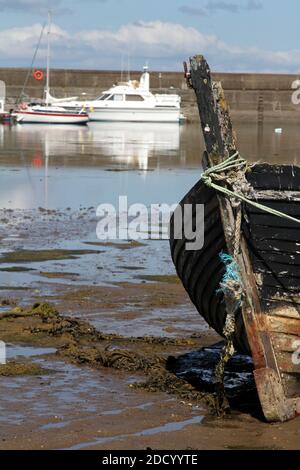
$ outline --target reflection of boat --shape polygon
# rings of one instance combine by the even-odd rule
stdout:
[[[150,90],[150,76],[146,66],[139,82],[130,80],[128,82],[119,84],[104,92],[101,96],[94,100],[90,101],[67,101],[59,100],[59,105],[67,109],[78,110],[84,106],[89,112],[89,118],[93,121],[119,121],[142,122],[179,122],[182,117],[180,111],[180,105],[181,99],[179,95],[171,94],[152,94]],[[52,102],[55,104],[56,100],[52,98]]]
[[[172,123],[136,123],[134,127],[129,123],[108,123],[104,122],[100,125],[90,122],[88,126],[56,125],[46,126],[42,125],[28,126],[17,125],[13,127],[9,135],[18,141],[18,146],[22,148],[30,148],[47,149],[47,155],[54,157],[63,157],[67,158],[74,155],[74,145],[77,153],[84,155],[84,165],[98,163],[103,166],[115,163],[137,168],[146,169],[150,158],[155,157],[160,158],[177,154],[179,149],[182,127]],[[92,157],[86,159],[87,154]]]
[[[9,135],[13,140],[18,149],[26,148],[35,149],[43,155],[62,157],[74,152],[74,145],[83,145],[84,147],[85,142],[89,142],[90,134],[88,126],[68,125],[59,125],[54,124],[50,126],[46,126],[38,123],[33,126],[28,125],[24,126],[17,123],[15,126],[13,126]]]
[[[12,113],[12,115],[18,123],[45,124],[86,124],[89,119],[87,113],[81,109],[77,111],[69,111],[60,106],[52,106],[49,100],[50,92],[50,45],[51,23],[51,16],[49,12],[48,36],[47,64],[46,81],[46,86],[45,91],[46,101],[45,105],[35,105],[21,104],[19,108]]]
[[[105,154],[118,162],[126,163],[129,165],[136,165],[142,169],[147,169],[149,158],[157,152],[165,151],[169,152],[178,151],[180,143],[180,126],[174,125],[174,123],[148,123],[146,124],[138,123],[134,126],[130,123],[124,123],[120,124],[114,123],[104,123],[100,126],[95,124],[88,127],[92,130],[93,146],[101,149],[101,153]]]
[[[187,74],[189,84],[196,92],[206,149],[204,157],[205,175],[188,193],[180,203],[179,208],[191,207],[188,226],[204,231],[204,245],[197,248],[187,248],[188,238],[185,233],[187,218],[180,218],[180,230],[175,223],[176,211],[171,222],[171,253],[179,276],[193,303],[204,318],[226,341],[223,368],[232,350],[232,341],[238,351],[251,355],[254,363],[254,374],[259,396],[266,419],[270,421],[285,421],[300,415],[300,257],[299,249],[300,229],[300,168],[293,165],[278,165],[256,164],[249,168],[248,163],[239,156],[227,106],[221,86],[212,83],[208,65],[202,56],[196,56],[191,61],[191,72]],[[204,204],[204,220],[201,226],[197,226],[197,208]]]

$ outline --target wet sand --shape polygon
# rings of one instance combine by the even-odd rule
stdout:
[[[7,342],[8,366],[0,366],[0,449],[7,449],[241,449],[299,449],[299,419],[283,424],[268,425],[263,420],[253,384],[251,360],[238,356],[230,364],[225,381],[231,411],[221,418],[216,415],[213,387],[213,372],[219,353],[219,337],[204,322],[192,306],[174,272],[167,241],[145,240],[141,242],[123,241],[98,242],[95,233],[97,223],[96,208],[99,202],[114,202],[117,194],[130,194],[132,202],[176,202],[197,179],[201,171],[195,130],[181,131],[180,144],[174,140],[174,129],[165,135],[152,130],[148,136],[129,135],[127,128],[123,139],[116,141],[118,129],[104,128],[83,136],[70,130],[72,137],[65,146],[64,136],[48,130],[42,139],[42,133],[13,129],[5,132],[1,156],[0,221],[0,340]],[[299,161],[298,143],[287,153],[294,132],[290,129],[281,137],[265,134],[260,149],[264,153],[269,148],[269,159],[277,161],[288,158],[293,162]],[[253,138],[256,134],[245,127],[241,132],[243,147],[252,160],[258,157],[257,143]]]
[[[206,369],[201,364],[201,348],[207,345],[206,358],[214,351],[208,346],[220,340],[212,331],[205,328],[201,332],[201,322],[198,318],[197,334],[185,334],[174,324],[172,335],[149,337],[149,325],[145,326],[144,335],[138,338],[120,337],[115,334],[119,321],[116,315],[110,323],[112,335],[100,333],[87,323],[68,317],[69,312],[79,308],[74,290],[75,299],[68,301],[64,314],[58,320],[51,306],[38,305],[33,309],[11,307],[2,313],[0,321],[0,335],[8,344],[8,354],[11,370],[2,377],[0,373],[1,395],[1,430],[0,435],[1,449],[169,449],[288,449],[299,448],[299,421],[295,420],[289,423],[269,425],[263,422],[258,402],[253,391],[249,399],[251,365],[242,357],[242,369],[229,371],[226,379],[228,395],[232,397],[231,411],[222,418],[215,416],[211,391],[211,378],[206,379],[200,374],[213,370],[214,362],[206,359]],[[175,297],[173,306],[162,311],[164,324],[168,324],[177,301],[182,315],[188,307],[182,287],[173,284],[172,290]],[[107,311],[108,306],[90,303],[91,293],[96,300],[101,292],[89,290],[89,298],[77,294],[83,299],[80,308],[86,319],[97,310],[98,316]],[[170,292],[170,287],[154,284],[151,288],[152,295],[147,294],[148,289],[140,290],[140,294],[145,294],[145,312],[149,307],[149,302],[158,303],[157,298]],[[123,305],[124,299],[130,300],[130,293],[124,297],[123,287],[112,289],[108,287],[106,293],[115,304]],[[62,297],[69,296],[70,292],[52,300],[54,304],[63,305]],[[177,371],[173,358],[177,357]],[[230,390],[236,381],[235,391]],[[133,284],[132,289],[142,288]]]

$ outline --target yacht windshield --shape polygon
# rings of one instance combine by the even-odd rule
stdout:
[[[105,100],[111,95],[107,94],[104,94],[102,95],[96,99],[100,101],[101,100]]]
[[[144,98],[140,95],[128,95],[130,94],[126,95],[126,101],[144,101]]]

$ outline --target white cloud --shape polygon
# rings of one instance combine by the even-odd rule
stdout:
[[[115,53],[120,53],[127,49],[133,55],[143,56],[151,58],[164,58],[168,59],[180,56],[180,54],[185,54],[194,49],[196,44],[198,49],[205,50],[213,45],[217,47],[218,41],[217,37],[212,35],[205,35],[191,27],[185,27],[179,24],[170,23],[166,23],[159,21],[153,22],[140,22],[123,26],[115,32],[94,30],[81,32],[77,35],[77,39],[88,45],[96,51]]]
[[[131,54],[131,68],[140,68],[147,59],[151,69],[172,70],[181,70],[183,60],[196,53],[205,54],[213,69],[221,71],[248,71],[283,72],[298,73],[300,69],[300,50],[280,51],[266,51],[256,48],[245,48],[235,45],[230,45],[221,40],[217,36],[204,34],[194,28],[168,22],[155,21],[151,22],[140,22],[124,25],[115,31],[103,30],[80,31],[71,35],[54,24],[52,28],[52,64],[57,67],[94,68],[110,68],[119,69],[122,55]],[[28,27],[16,28],[0,32],[0,50],[3,65],[25,66],[30,64],[42,27],[39,23]],[[45,64],[45,39],[39,54],[39,66]]]
[[[35,24],[27,27],[14,28],[7,30],[0,31],[0,51],[3,58],[18,60],[28,60],[28,65],[32,57],[38,41],[42,28],[42,24]],[[52,25],[52,39],[53,45],[62,43],[70,39],[70,35],[66,32],[56,25]],[[39,57],[41,57],[45,48],[45,44],[43,44],[39,53]]]

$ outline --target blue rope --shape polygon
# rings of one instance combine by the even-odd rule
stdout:
[[[226,270],[221,282],[221,286],[219,290],[216,292],[222,292],[223,294],[228,293],[229,289],[228,286],[231,281],[235,282],[239,284],[241,284],[241,280],[240,271],[238,264],[234,259],[233,256],[230,255],[224,252],[220,252],[219,256],[226,268]]]
[[[220,252],[219,256],[226,268],[226,271],[223,277],[222,282],[225,283],[229,281],[232,281],[241,282],[240,272],[238,264],[234,259],[233,256],[230,255],[224,252]]]

